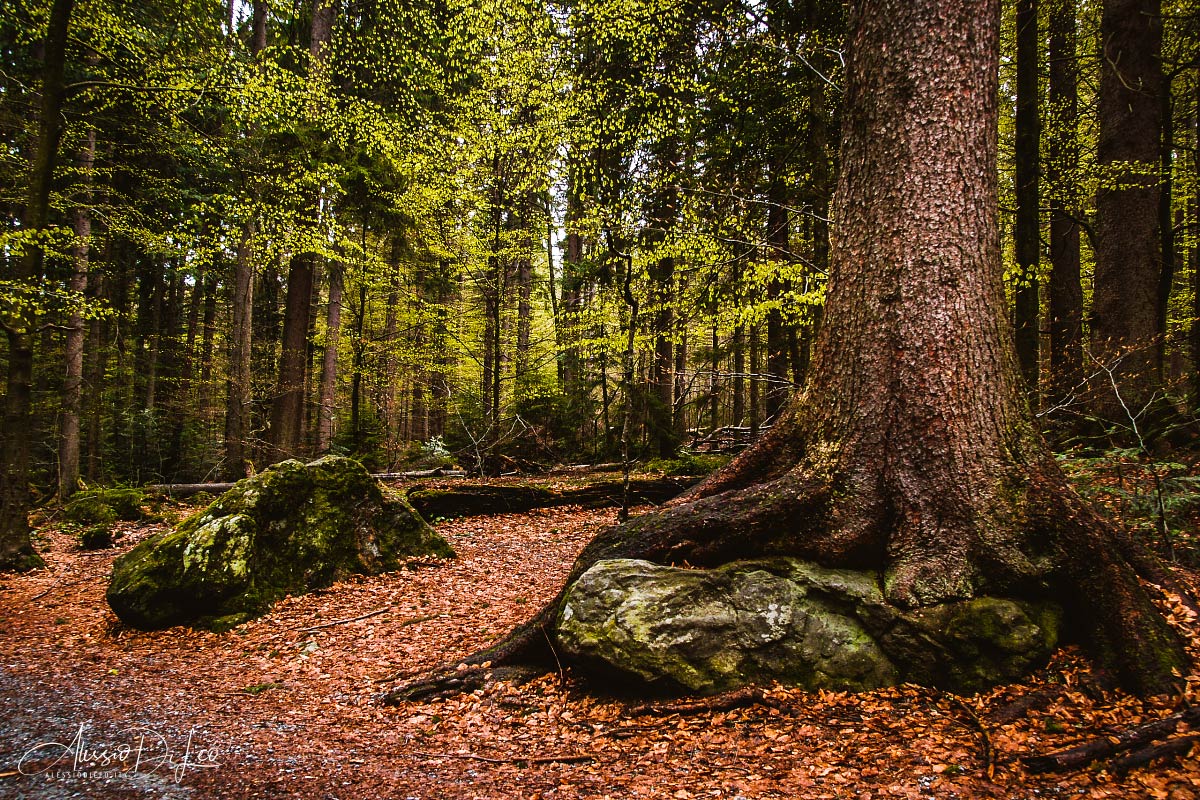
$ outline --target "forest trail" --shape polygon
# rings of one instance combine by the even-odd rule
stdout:
[[[1096,768],[1060,775],[1028,776],[1017,758],[1048,752],[1168,713],[1122,694],[1100,694],[1084,662],[1067,651],[1029,683],[963,699],[908,686],[858,695],[770,690],[770,704],[688,713],[677,709],[635,713],[636,699],[606,698],[552,674],[519,687],[503,682],[455,699],[387,708],[374,701],[390,676],[425,669],[477,650],[523,620],[554,594],[580,548],[617,513],[569,508],[446,522],[439,526],[461,557],[454,561],[337,584],[329,590],[283,600],[265,617],[224,635],[180,629],[146,633],[120,629],[103,598],[112,559],[161,526],[130,524],[114,549],[83,553],[65,532],[42,528],[49,570],[0,578],[0,703],[0,797],[7,798],[339,798],[775,798],[1157,797],[1178,800],[1200,797],[1200,761],[1193,757],[1117,776]],[[1011,722],[992,722],[989,714],[1045,683],[1063,684],[1053,701]],[[87,754],[79,765],[66,748],[82,742]],[[1195,643],[1196,621],[1176,615]]]

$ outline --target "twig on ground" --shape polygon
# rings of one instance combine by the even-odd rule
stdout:
[[[393,605],[380,609],[350,618],[341,619],[309,627],[295,629],[299,632],[308,632],[354,622],[381,615],[392,609]]]
[[[989,780],[994,779],[995,767],[995,752],[987,726],[971,706],[960,697],[954,694],[946,693],[946,697],[969,717],[973,727],[980,733],[986,774]]]
[[[488,763],[499,764],[521,763],[532,764],[561,763],[579,763],[597,760],[596,756],[592,754],[564,754],[544,756],[518,756],[499,758],[490,757],[469,753],[438,753],[423,751],[412,751],[414,754],[430,758],[451,758],[475,760]]]

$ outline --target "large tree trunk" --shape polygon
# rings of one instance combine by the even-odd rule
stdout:
[[[8,370],[5,400],[0,469],[0,569],[26,570],[43,564],[32,547],[28,515],[29,503],[28,488],[31,423],[34,330],[36,322],[33,303],[0,308],[0,319],[8,340]],[[53,0],[44,48],[37,138],[30,168],[27,201],[24,209],[23,229],[40,232],[48,226],[50,189],[60,140],[66,45],[73,0]],[[38,240],[33,240],[21,257],[13,259],[13,272],[6,277],[16,285],[38,281],[42,271],[43,251]]]
[[[1138,582],[1138,572],[1162,582],[1169,576],[1072,493],[1053,456],[1034,430],[1025,405],[1006,308],[998,241],[996,158],[999,5],[995,0],[861,0],[851,6],[845,113],[827,308],[808,386],[758,444],[668,508],[603,532],[579,557],[567,585],[600,558],[629,557],[706,567],[757,555],[789,555],[837,566],[877,570],[887,599],[898,607],[916,607],[984,595],[1053,598],[1065,605],[1069,629],[1082,635],[1132,690],[1150,693],[1174,689],[1187,663],[1180,643]],[[542,613],[493,648],[465,659],[470,664],[547,660],[560,595]],[[411,685],[391,695],[398,700],[428,688],[469,682],[462,672]]]
[[[1160,66],[1162,27],[1160,0],[1105,0],[1101,24],[1102,50],[1100,81],[1098,159],[1103,177],[1096,196],[1096,228],[1097,236],[1092,335],[1096,358],[1112,369],[1113,389],[1108,375],[1103,375],[1094,407],[1095,416],[1128,429],[1134,424],[1129,415],[1144,408],[1159,385],[1157,303],[1162,253],[1159,227],[1161,106],[1162,84]]]

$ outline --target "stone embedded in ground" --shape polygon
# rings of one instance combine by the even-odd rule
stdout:
[[[911,680],[960,691],[972,691],[1019,677],[1046,661],[1055,643],[1057,616],[1052,607],[999,598],[985,598],[907,612],[886,603],[875,574],[848,570],[832,570],[790,558],[737,562],[712,570],[677,569],[637,560],[615,559],[596,563],[570,587],[560,609],[557,630],[559,648],[587,667],[627,674],[663,687],[707,694],[770,681],[811,688],[864,690]]]
[[[308,464],[288,460],[240,482],[205,509],[184,521],[174,530],[153,536],[116,560],[106,598],[119,619],[141,629],[156,629],[182,624],[219,630],[227,629],[263,613],[279,598],[324,587],[350,574],[377,574],[401,567],[409,556],[454,557],[450,546],[403,500],[386,493],[358,462],[342,457],[327,457]]]

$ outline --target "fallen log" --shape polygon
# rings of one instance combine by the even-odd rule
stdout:
[[[617,507],[623,503],[623,484],[619,479],[592,483],[584,486],[560,489],[528,484],[468,484],[440,487],[411,487],[407,493],[408,502],[427,520],[523,512],[535,509],[577,505],[587,508]],[[632,478],[629,485],[630,505],[661,504],[673,498],[697,482],[698,478],[682,477]]]
[[[1024,757],[1022,761],[1031,772],[1060,772],[1082,768],[1094,761],[1111,756],[1115,753],[1142,747],[1156,740],[1168,738],[1174,734],[1181,723],[1193,726],[1200,722],[1200,707],[1194,707],[1167,717],[1142,724],[1101,739],[1097,739],[1074,747],[1045,755]]]
[[[193,496],[200,493],[221,494],[232,488],[236,483],[230,482],[208,483],[153,484],[143,487],[144,491],[154,494],[162,494],[172,497],[180,498]],[[430,478],[437,477],[465,477],[466,471],[437,468],[435,469],[404,472],[372,473],[372,477],[380,481]]]

